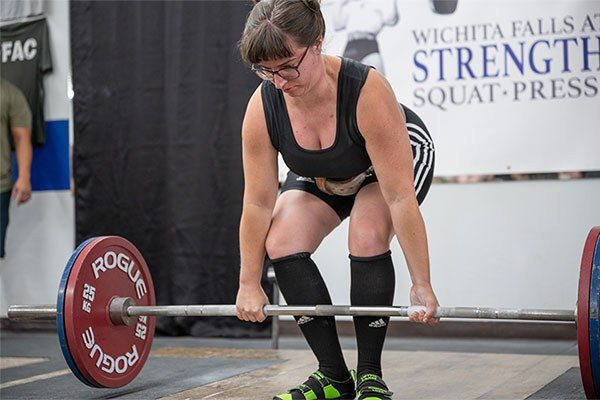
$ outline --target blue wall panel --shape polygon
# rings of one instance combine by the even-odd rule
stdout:
[[[69,145],[69,124],[68,120],[55,120],[53,121],[46,121],[45,125],[47,138],[46,144],[42,147],[34,147],[31,171],[31,181],[33,191],[59,190],[70,190],[70,168]],[[15,158],[13,153],[13,179],[16,179],[18,172]]]

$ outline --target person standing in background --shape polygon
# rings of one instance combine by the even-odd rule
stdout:
[[[11,198],[19,204],[27,202],[31,197],[31,191],[30,172],[32,157],[31,133],[32,117],[31,111],[23,94],[18,88],[6,80],[1,78],[0,83],[0,258],[4,258],[6,233],[9,220],[9,206]],[[14,142],[18,168],[18,177],[14,184],[12,182],[10,134]]]

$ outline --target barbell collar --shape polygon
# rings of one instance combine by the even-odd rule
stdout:
[[[127,311],[128,309],[136,304],[134,299],[130,297],[114,297],[109,304],[109,317],[111,321],[114,325],[123,325],[130,326],[135,320],[134,316],[130,315]]]

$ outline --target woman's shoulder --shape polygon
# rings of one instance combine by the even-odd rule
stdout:
[[[377,99],[383,101],[384,97],[379,97],[383,94],[387,94],[390,93],[394,94],[394,91],[391,85],[384,75],[375,69],[370,69],[367,76],[365,76],[365,80],[361,92],[361,98],[365,97],[369,97],[373,100],[377,101]]]
[[[264,121],[263,103],[262,98],[263,84],[260,84],[255,90],[248,101],[245,114],[245,121],[253,124],[253,122],[260,122]]]
[[[364,82],[371,71],[376,69],[374,67],[357,61],[349,58],[342,57],[338,57],[340,61],[340,72],[346,77]]]

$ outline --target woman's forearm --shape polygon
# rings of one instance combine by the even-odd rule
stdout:
[[[265,241],[270,226],[272,214],[272,209],[251,204],[245,205],[244,206],[240,224],[240,254],[241,258],[240,285],[247,285],[260,284],[265,254]]]
[[[430,269],[427,238],[425,226],[423,219],[415,199],[403,199],[390,204],[390,209],[395,233],[405,256],[411,279],[414,285],[430,285]]]

